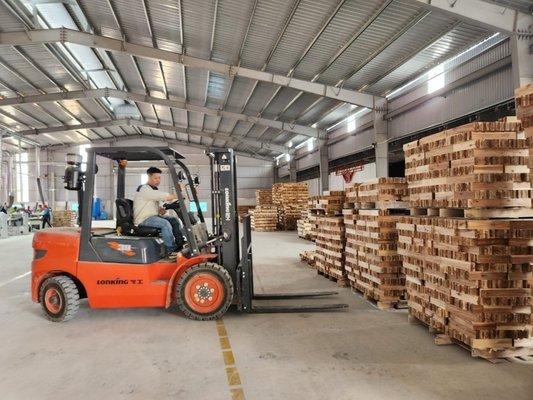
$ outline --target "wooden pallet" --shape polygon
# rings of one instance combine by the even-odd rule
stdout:
[[[267,205],[271,205],[273,204],[272,195],[272,189],[260,189],[255,191],[256,203],[257,206]]]
[[[336,283],[338,287],[348,287],[349,285],[347,278],[341,274],[333,273],[330,271],[326,271],[322,269],[317,269],[317,274],[323,276],[328,279]]]
[[[401,218],[397,225],[399,234],[397,251],[403,256],[403,269],[406,275],[407,298],[410,313],[439,333],[445,333],[451,338],[471,347],[476,356],[487,358],[499,358],[511,354],[522,355],[533,350],[533,339],[531,323],[533,258],[533,220],[511,219],[493,219],[477,220],[453,217],[410,216]]]
[[[342,281],[346,276],[344,268],[344,260],[345,230],[343,217],[327,216],[317,216],[316,251],[316,261],[317,271],[321,272],[325,276],[331,277]]]
[[[419,216],[453,217],[475,219],[491,219],[528,218],[533,218],[533,209],[524,207],[510,208],[483,208],[479,209],[473,208],[448,208],[426,207],[415,207],[409,208],[411,216]]]
[[[521,125],[516,122],[475,122],[441,132],[404,145],[406,168],[405,172],[408,185],[409,199],[411,207],[423,207],[479,209],[531,208],[531,189],[529,169],[529,151],[527,142],[519,131]],[[486,217],[488,213],[477,211],[479,217]]]
[[[415,316],[408,314],[408,322],[411,324],[419,324],[428,328],[428,332],[434,335],[434,343],[439,346],[448,345],[456,345],[468,351],[473,357],[482,358],[494,364],[506,362],[520,363],[533,365],[533,348],[529,347],[525,347],[495,350],[482,343],[481,341],[476,344],[479,348],[475,348],[445,333],[441,333],[430,326],[424,321],[419,319]]]
[[[252,230],[260,232],[269,232],[277,230],[278,218],[278,211],[276,206],[272,205],[265,205],[261,206],[256,206],[254,209],[250,210],[251,218],[251,226]]]
[[[350,286],[353,293],[359,296],[366,301],[375,307],[381,310],[400,309],[406,309],[407,305],[405,299],[387,299],[377,300],[376,295],[361,287],[351,280],[349,280]]]
[[[278,183],[273,185],[272,192],[272,201],[278,208],[278,225],[281,230],[296,230],[296,221],[300,218],[302,210],[306,208],[309,197],[307,183],[303,182],[298,183],[293,182],[289,183]]]

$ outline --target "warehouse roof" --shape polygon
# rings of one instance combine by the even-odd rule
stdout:
[[[201,1],[169,0],[83,0],[26,6],[18,0],[3,0],[0,8],[0,126],[43,145],[79,143],[139,134],[175,140],[198,147],[231,146],[242,153],[270,159],[312,138],[324,140],[327,128],[364,107],[373,107],[382,97],[441,62],[492,35],[495,31],[466,22],[412,0],[223,0]],[[528,2],[499,1],[520,7]]]

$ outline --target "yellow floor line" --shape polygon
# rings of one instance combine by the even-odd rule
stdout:
[[[245,400],[245,397],[240,376],[235,363],[235,359],[225,325],[223,319],[216,320],[216,325],[220,343],[221,350],[225,366],[225,370],[231,397],[232,400]]]

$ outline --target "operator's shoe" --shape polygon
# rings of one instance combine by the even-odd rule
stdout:
[[[168,258],[174,260],[172,259],[176,259],[179,253],[177,252],[171,252],[168,256]]]

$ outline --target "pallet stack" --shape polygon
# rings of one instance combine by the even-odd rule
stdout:
[[[310,234],[310,238],[312,241],[316,241],[317,231],[318,224],[317,219],[316,207],[318,203],[319,196],[314,196],[309,198],[306,210],[302,212],[306,217],[310,224],[311,230]]]
[[[77,221],[78,215],[76,211],[64,210],[55,210],[52,214],[52,225],[55,227],[77,227]]]
[[[406,168],[406,176],[409,186],[410,207],[459,209],[465,212],[456,214],[468,217],[517,217],[529,215],[525,209],[531,206],[528,160],[529,156],[526,141],[518,138],[519,123],[493,122],[476,122],[444,131],[404,145]]]
[[[273,185],[272,194],[273,203],[278,206],[278,225],[281,230],[296,230],[296,222],[300,217],[302,210],[306,208],[308,199],[309,199],[307,183],[278,183]]]
[[[352,205],[354,210],[344,209],[347,234],[346,255],[346,269],[352,288],[360,292],[368,299],[376,302],[377,306],[384,309],[395,307],[404,301],[405,287],[405,278],[401,269],[401,257],[397,252],[397,235],[396,224],[400,217],[406,213],[406,206],[407,186],[404,178],[379,178],[360,184],[357,189],[357,196],[352,198],[356,203],[347,202],[347,206]]]
[[[305,218],[302,218],[297,220],[297,228],[298,236],[301,238],[308,240],[313,240],[312,237],[313,228],[311,223],[309,219]]]
[[[529,84],[515,90],[517,116],[521,121],[525,136],[529,149],[529,168],[533,170],[533,84]],[[533,174],[530,174],[531,183],[533,187]]]
[[[318,273],[328,278],[337,282],[339,286],[345,286],[346,282],[346,275],[344,267],[344,259],[345,237],[344,220],[342,214],[342,209],[344,201],[344,191],[326,191],[317,200],[315,209],[317,225],[316,248],[315,264]]]
[[[272,190],[270,189],[260,189],[255,191],[256,201],[256,205],[258,206],[267,205],[271,205],[273,204],[272,195]]]
[[[411,197],[412,215],[401,217],[397,225],[399,233],[398,246],[406,276],[407,297],[410,316],[424,323],[439,334],[436,343],[457,342],[469,346],[473,355],[493,360],[505,357],[533,355],[533,342],[531,312],[532,302],[533,220],[504,217],[531,217],[528,158],[524,139],[519,138],[519,124],[507,122],[469,124],[433,135],[404,146],[406,157],[406,176]]]
[[[260,206],[257,206],[250,211],[251,217],[251,226],[252,230],[260,232],[271,232],[277,230],[278,218],[278,208],[274,205],[264,205]]]

